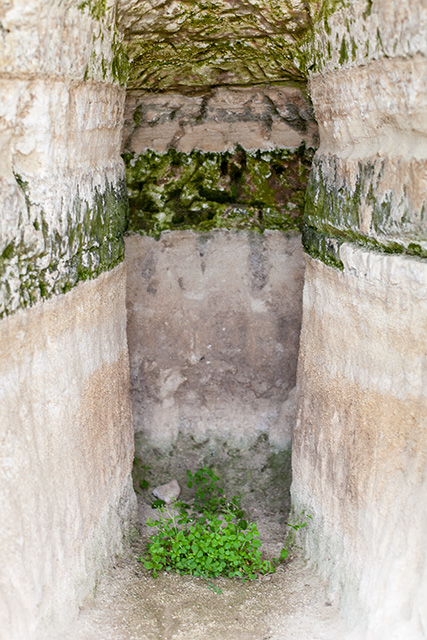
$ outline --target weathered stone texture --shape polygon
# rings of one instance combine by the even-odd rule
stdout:
[[[91,3],[71,3],[54,7],[40,1],[16,2],[3,4],[1,10],[2,37],[0,41],[0,87],[2,94],[0,109],[1,184],[0,289],[0,317],[55,294],[67,291],[77,283],[116,266],[124,257],[123,234],[127,216],[127,205],[123,166],[120,156],[121,129],[123,120],[124,90],[115,84],[112,68],[114,53],[114,7],[98,16]],[[87,70],[100,55],[104,71],[93,73]],[[109,52],[110,60],[106,61],[104,49]],[[97,82],[83,79],[93,77]]]
[[[307,191],[306,220],[310,235],[320,234],[309,251],[314,258],[323,253],[317,250],[323,233],[338,242],[351,241],[388,252],[405,253],[422,257],[427,257],[426,191],[427,157],[427,78],[426,39],[427,3],[381,2],[355,2],[323,19],[323,37],[339,41],[341,24],[353,37],[370,37],[377,30],[377,40],[382,42],[381,49],[362,58],[355,56],[351,62],[337,66],[333,60],[321,67],[313,66],[310,87],[316,118],[319,125],[320,145],[314,160]]]
[[[38,80],[16,80],[12,83],[4,78],[0,83],[3,90],[0,120],[0,134],[3,144],[3,159],[1,181],[2,190],[1,197],[3,213],[1,222],[0,259],[0,314],[10,313],[20,307],[32,304],[41,298],[66,291],[78,282],[117,265],[124,257],[123,234],[127,217],[127,205],[122,162],[120,158],[120,128],[123,111],[123,94],[121,89],[83,83],[69,86],[60,81]]]
[[[320,136],[320,144],[307,187],[303,240],[305,251],[318,260],[307,259],[298,380],[298,415],[293,444],[293,497],[295,509],[308,508],[313,514],[313,523],[307,530],[307,551],[340,599],[348,620],[357,627],[354,637],[366,640],[420,640],[427,636],[426,525],[426,492],[427,408],[425,367],[427,256],[426,209],[427,132],[426,105],[427,2],[399,2],[387,0],[341,2],[319,2],[313,40],[307,47],[306,67],[311,72],[310,88]]]
[[[217,88],[198,94],[128,92],[126,104],[124,142],[127,182],[130,199],[130,230],[157,236],[162,230],[191,228],[204,231],[214,228],[257,229],[300,229],[307,177],[317,140],[317,127],[312,116],[311,108],[300,90],[287,87],[258,86],[254,87]]]
[[[134,496],[129,480],[133,454],[133,435],[129,397],[129,368],[127,350],[125,314],[125,268],[120,266],[114,270],[76,288],[65,296],[56,297],[29,310],[20,311],[0,322],[0,338],[2,357],[0,364],[1,393],[0,410],[0,491],[3,523],[0,534],[0,622],[1,636],[8,640],[43,639],[69,622],[84,598],[91,594],[97,577],[112,555],[122,549],[123,530],[127,528],[134,509]]]
[[[269,485],[272,501],[279,509],[288,507],[289,451],[294,413],[294,393],[300,322],[300,313],[303,266],[300,240],[297,235],[287,237],[280,232],[267,231],[264,235],[223,231],[200,234],[189,231],[163,233],[159,241],[147,237],[131,236],[126,239],[128,271],[128,336],[131,359],[131,387],[136,435],[136,451],[144,463],[159,473],[173,473],[172,477],[185,478],[185,468],[197,469],[201,464],[215,464],[229,483],[229,489],[248,494],[250,489],[258,491],[259,497]],[[168,480],[168,475],[157,477],[157,481]]]
[[[314,517],[306,536],[307,551],[340,596],[348,619],[362,627],[362,637],[367,640],[383,640],[387,638],[420,640],[427,635],[427,587],[426,572],[427,516],[425,499],[427,488],[427,390],[425,348],[427,329],[427,266],[419,260],[398,256],[382,256],[344,243],[339,252],[345,269],[340,272],[308,258],[304,292],[304,308],[298,376],[299,408],[293,443],[293,496],[295,509],[308,508]]]
[[[277,148],[296,148],[303,142],[309,147],[317,147],[317,127],[310,106],[299,89],[283,86],[258,86],[254,87],[219,87],[203,93],[190,95],[175,93],[155,94],[148,92],[130,91],[126,99],[125,118],[123,141],[125,150],[133,150],[137,155],[148,148],[163,153],[171,147],[187,153],[195,149],[214,152],[231,151],[237,144],[248,150],[269,150]]]
[[[3,72],[11,75],[20,74],[65,77],[81,80],[89,78],[99,81],[118,82],[117,68],[119,61],[123,64],[121,49],[121,37],[116,25],[117,2],[114,0],[107,3],[102,0],[68,0],[64,2],[47,2],[43,0],[5,0],[0,7],[1,36],[0,41],[0,67]]]
[[[368,67],[335,72],[329,75],[315,77],[311,82],[312,95],[319,125],[321,144],[314,161],[307,194],[306,221],[312,228],[346,239],[371,239],[392,250],[427,256],[427,177],[427,91],[427,59],[420,57],[409,60],[384,60],[371,63]]]
[[[127,197],[120,148],[125,90],[119,86],[118,66],[121,52],[115,26],[115,3],[108,8],[103,0],[55,2],[8,0],[0,6],[0,343],[0,473],[1,515],[5,524],[0,533],[0,635],[8,640],[44,640],[60,626],[67,623],[93,589],[98,576],[113,554],[122,548],[123,535],[128,529],[134,498],[130,481],[133,452],[132,424],[129,401],[129,368],[126,337],[125,283],[123,234],[127,217]],[[94,282],[78,285],[81,281],[98,277]]]
[[[191,86],[202,87],[217,85],[240,85],[279,81],[304,83],[304,77],[294,63],[295,43],[307,29],[309,21],[306,5],[298,0],[287,0],[281,3],[274,0],[252,0],[246,3],[239,0],[209,0],[202,2],[187,0],[146,1],[122,0],[120,10],[120,24],[125,34],[126,50],[132,62],[129,81],[129,87],[162,91]]]
[[[425,0],[342,0],[308,0],[313,27],[307,34],[306,43],[296,53],[301,62],[301,70],[311,74],[324,73],[344,67],[358,67],[366,65],[375,60],[391,58],[411,58],[419,54],[427,56],[427,5]]]

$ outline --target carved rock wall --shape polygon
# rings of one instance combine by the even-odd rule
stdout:
[[[0,317],[53,295],[66,292],[79,282],[94,277],[120,263],[124,256],[123,234],[127,213],[127,201],[120,147],[125,91],[119,84],[116,71],[117,51],[114,7],[98,14],[90,3],[70,3],[56,6],[37,0],[27,3],[16,1],[2,4],[0,11],[2,34],[0,42],[0,79],[2,95],[0,118],[1,170]]]
[[[123,120],[124,90],[120,85],[120,40],[115,25],[115,7],[98,1],[52,3],[39,0],[8,0],[0,6],[0,344],[0,496],[2,528],[0,534],[0,636],[12,640],[58,637],[85,598],[92,593],[97,578],[114,553],[121,551],[135,505],[130,479],[133,453],[133,438],[129,394],[129,370],[126,333],[124,246],[123,236],[128,210],[123,164],[120,154],[120,134]]]
[[[314,39],[306,51],[311,68],[311,94],[321,137],[308,184],[303,236],[307,259],[298,379],[299,405],[293,445],[293,498],[295,509],[308,508],[314,517],[307,531],[306,549],[340,599],[355,636],[365,640],[420,639],[427,636],[426,527],[426,449],[427,419],[425,335],[427,330],[426,197],[427,128],[426,107],[426,4],[376,0],[355,2],[322,3],[314,29]]]
[[[292,426],[295,419],[295,384],[301,313],[301,299],[304,269],[303,256],[299,233],[288,237],[278,231],[267,231],[263,234],[220,230],[203,234],[190,231],[175,231],[162,234],[159,240],[134,235],[126,239],[128,274],[128,332],[131,366],[131,393],[136,439],[136,453],[149,468],[149,481],[165,482],[172,473],[184,482],[186,469],[196,470],[205,464],[215,466],[226,483],[228,493],[243,493],[245,501],[257,499],[286,514],[289,507],[289,460]]]
[[[126,102],[123,146],[130,197],[132,231],[154,235],[168,229],[191,229],[203,231],[215,228],[250,229],[294,229],[300,227],[307,170],[317,143],[317,127],[305,92],[306,81],[294,58],[296,43],[308,30],[309,18],[304,2],[262,0],[248,3],[235,0],[202,2],[137,2],[131,0],[120,3],[120,25],[124,32],[124,45],[132,63]],[[168,171],[157,171],[163,165],[170,167]],[[260,158],[259,151],[269,152]],[[226,170],[234,164],[231,174]]]

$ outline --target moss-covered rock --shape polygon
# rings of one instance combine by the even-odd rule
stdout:
[[[319,238],[325,237],[358,243],[366,247],[390,253],[405,253],[427,258],[427,232],[425,226],[425,220],[427,201],[420,196],[418,209],[414,205],[415,200],[413,192],[410,199],[405,186],[406,165],[400,169],[400,159],[395,163],[379,158],[353,162],[349,168],[348,163],[334,156],[318,156],[314,161],[307,188],[304,221],[307,228],[305,246],[310,256],[318,250],[321,260],[324,253]],[[316,232],[316,241],[312,242],[313,232]]]
[[[168,90],[187,86],[194,87],[230,84],[242,85],[263,82],[289,81],[303,83],[305,79],[294,63],[296,44],[304,35],[311,23],[305,2],[266,0],[252,0],[244,3],[233,0],[206,0],[196,3],[191,0],[167,0],[159,5],[151,5],[147,11],[147,3],[123,3],[121,25],[124,30],[128,54],[132,62],[129,86],[133,88],[160,90]]]
[[[0,318],[20,308],[29,306],[41,300],[68,291],[80,282],[97,277],[101,273],[117,266],[124,258],[124,243],[123,236],[128,220],[128,204],[126,187],[123,182],[113,185],[108,184],[104,190],[95,189],[93,197],[90,203],[77,196],[72,205],[72,209],[63,212],[63,217],[66,222],[66,230],[62,233],[52,227],[44,213],[30,200],[27,183],[17,176],[18,183],[25,194],[26,206],[30,213],[32,208],[38,212],[31,215],[35,232],[33,241],[27,241],[28,233],[24,232],[13,242],[9,242],[0,255]]]
[[[234,152],[212,153],[196,151],[186,154],[172,149],[163,154],[148,150],[137,157],[132,153],[124,154],[130,205],[130,231],[158,237],[162,231],[173,229],[192,229],[202,231],[219,228],[264,230],[268,229],[293,230],[301,227],[304,204],[304,193],[314,151],[303,145],[296,150],[282,150],[249,152],[237,147]]]

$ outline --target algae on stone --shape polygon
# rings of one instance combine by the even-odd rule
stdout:
[[[196,151],[186,154],[172,149],[163,154],[148,150],[137,157],[132,152],[124,154],[130,207],[130,231],[158,237],[162,231],[173,229],[192,229],[202,231],[218,228],[262,230],[266,229],[293,230],[301,227],[304,202],[304,193],[314,151],[302,145],[295,151],[283,150],[249,152],[237,147],[234,152],[213,153]]]
[[[261,82],[277,82],[290,81],[303,83],[304,79],[294,62],[296,45],[309,27],[310,21],[305,2],[265,0],[252,0],[245,2],[230,0],[207,0],[197,3],[187,0],[167,0],[160,5],[152,2],[124,3],[121,15],[121,27],[124,31],[127,50],[132,66],[129,87],[164,90],[185,86],[210,86],[220,84],[246,85]]]
[[[426,208],[426,199],[417,210],[411,204],[403,187],[401,195],[397,195],[397,186],[393,189],[380,189],[386,168],[384,159],[361,161],[357,163],[355,175],[351,183],[342,178],[337,182],[336,177],[347,172],[339,165],[340,160],[334,156],[324,158],[320,156],[314,159],[312,170],[308,180],[304,218],[304,222],[307,229],[305,247],[310,255],[319,250],[320,259],[325,251],[315,248],[323,236],[343,241],[354,242],[367,247],[389,253],[405,253],[422,257],[427,257],[427,235],[425,226]],[[362,216],[369,210],[369,229],[364,227]],[[313,238],[314,231],[317,235],[314,243],[307,238]]]
[[[66,292],[82,281],[95,278],[103,272],[115,268],[124,258],[124,243],[123,236],[128,220],[128,202],[126,188],[123,182],[115,185],[108,184],[104,190],[94,189],[93,199],[90,203],[77,196],[71,206],[73,210],[63,211],[64,229],[60,232],[46,221],[44,213],[36,203],[31,202],[27,183],[17,175],[17,181],[24,193],[27,210],[35,234],[32,240],[27,239],[24,225],[18,237],[4,248],[0,257],[0,318],[13,312],[19,308],[29,306],[43,299]]]

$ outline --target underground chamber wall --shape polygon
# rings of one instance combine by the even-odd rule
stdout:
[[[175,476],[184,481],[186,468],[193,470],[204,465],[213,466],[220,474],[231,492],[244,493],[246,500],[263,502],[285,513],[289,508],[290,460],[292,426],[295,419],[295,389],[304,266],[300,237],[296,234],[287,236],[278,231],[267,231],[263,235],[245,232],[215,231],[205,234],[188,231],[174,231],[162,234],[161,239],[133,236],[126,238],[128,335],[131,375],[131,391],[137,457],[150,469],[146,476],[155,483]]]
[[[124,35],[136,62],[131,71],[125,107],[123,147],[130,207],[130,222],[126,240],[128,337],[131,366],[131,391],[137,456],[150,470],[153,482],[177,475],[185,479],[185,469],[215,465],[232,491],[247,493],[248,498],[270,501],[274,508],[289,510],[291,430],[295,417],[295,390],[304,264],[300,236],[306,184],[317,139],[317,127],[305,92],[306,80],[289,59],[276,57],[279,48],[304,30],[308,18],[302,9],[289,14],[287,7],[275,8],[266,3],[261,14],[254,2],[244,8],[220,1],[198,7],[184,2],[168,5],[168,20],[162,7],[153,5],[149,18],[130,3],[123,13]],[[174,65],[170,51],[182,47],[182,70]],[[259,39],[264,64],[262,72],[256,58],[255,36]]]

